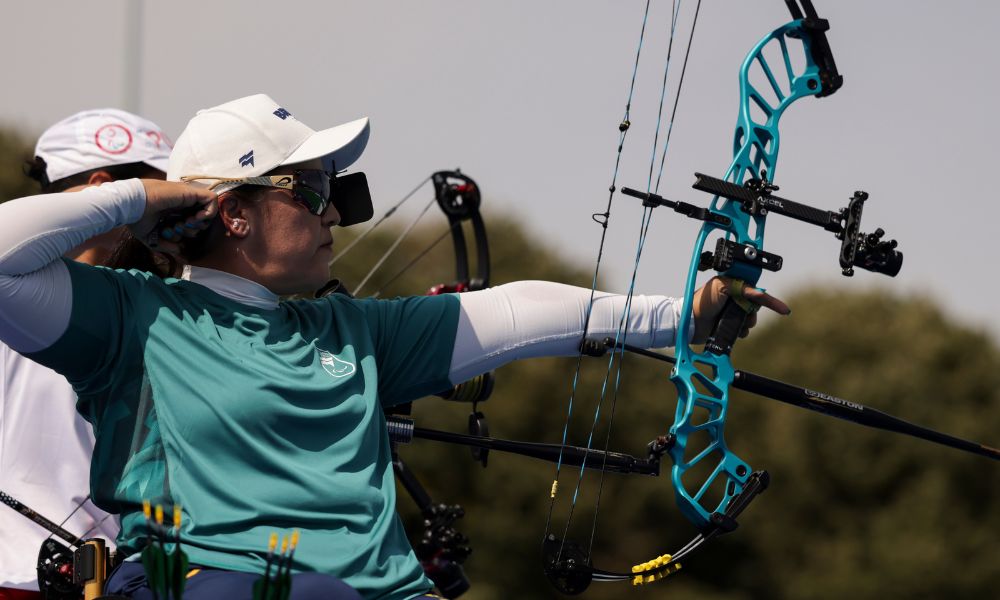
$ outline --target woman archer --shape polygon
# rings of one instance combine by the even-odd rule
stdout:
[[[91,478],[95,503],[121,516],[120,552],[136,555],[145,541],[142,499],[183,506],[183,537],[191,563],[203,568],[188,581],[188,598],[246,597],[265,566],[264,543],[272,530],[297,528],[303,531],[294,564],[293,597],[409,599],[429,594],[432,586],[415,558],[395,511],[395,491],[383,406],[415,400],[519,358],[575,354],[582,335],[591,291],[549,282],[518,282],[467,294],[380,300],[332,296],[315,300],[280,301],[281,296],[317,289],[328,279],[333,240],[330,228],[358,223],[372,216],[367,191],[339,184],[342,172],[359,158],[369,138],[367,119],[316,132],[265,95],[254,95],[198,112],[174,146],[167,182],[128,180],[38,202],[23,198],[0,207],[0,340],[67,377],[80,396],[79,409],[94,426],[97,440]],[[159,250],[181,250],[189,263],[180,279],[161,279],[139,271],[115,271],[61,261],[61,253],[82,239],[123,224]],[[663,296],[634,297],[627,328],[629,342],[646,347],[672,346],[679,323],[680,301]],[[705,338],[724,301],[723,284],[714,280],[695,295],[694,340]],[[597,293],[587,333],[600,336],[616,331],[625,297]],[[140,564],[126,561],[111,577],[107,592],[150,597]],[[746,289],[746,298],[782,313],[789,309],[759,290]],[[191,214],[167,230],[158,225],[168,215]]]

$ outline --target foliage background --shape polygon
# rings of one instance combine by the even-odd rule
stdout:
[[[1000,470],[990,461],[889,433],[878,432],[738,392],[732,404],[727,441],[749,464],[770,470],[772,486],[744,515],[739,530],[700,550],[672,579],[633,591],[625,585],[595,584],[583,597],[603,600],[619,597],[730,600],[764,598],[995,598],[1000,577]],[[856,293],[847,286],[783,293],[795,311],[792,317],[766,320],[733,354],[736,366],[855,401],[955,435],[996,445],[1000,426],[1000,351],[988,336],[957,325],[942,308],[923,298],[897,296],[886,281],[885,288]],[[539,553],[554,466],[521,457],[492,453],[487,470],[473,462],[467,449],[417,440],[400,453],[437,501],[464,505],[467,515],[459,524],[475,548],[465,567],[473,585],[468,600],[557,597],[541,574]],[[610,475],[604,481],[594,558],[599,567],[619,570],[682,546],[695,532],[676,512],[668,478]],[[544,359],[515,363],[498,371],[495,395],[484,405],[494,437],[558,443],[563,426],[575,359]],[[631,356],[626,362],[610,447],[641,456],[647,442],[669,428],[676,396],[661,363]],[[521,279],[544,279],[589,286],[589,269],[562,263],[541,240],[527,238],[519,225],[488,210],[503,200],[485,197],[495,285]],[[421,293],[433,284],[451,281],[451,249],[447,240],[385,290],[381,296]],[[35,191],[20,172],[20,161],[31,154],[27,136],[4,129],[0,134],[0,201]],[[402,224],[380,229],[332,270],[352,288],[391,242]],[[583,445],[606,362],[590,358],[584,365],[569,442]],[[416,425],[464,432],[469,406],[429,398],[414,405]],[[443,230],[444,218],[427,216],[427,223],[401,245],[373,281],[377,288]],[[589,534],[598,477],[587,475],[570,536],[585,539]],[[562,499],[552,518],[557,533],[563,525],[576,470],[564,469],[561,478]],[[420,517],[400,488],[400,510],[413,533],[420,531]],[[664,274],[664,293],[679,294],[678,277]],[[356,233],[346,230],[337,243],[342,248]],[[606,419],[597,429],[597,440],[605,435]],[[586,264],[593,258],[585,252],[578,264]]]

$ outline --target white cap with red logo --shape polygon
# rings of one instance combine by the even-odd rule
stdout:
[[[47,129],[38,140],[34,155],[46,161],[46,177],[52,182],[83,172],[104,167],[141,162],[163,171],[167,171],[172,144],[159,127],[150,121],[122,110],[109,108],[83,111],[66,118]]]

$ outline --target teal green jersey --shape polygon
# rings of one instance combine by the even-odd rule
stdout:
[[[96,505],[122,517],[119,548],[130,554],[141,548],[146,536],[141,500],[182,505],[184,546],[193,564],[262,573],[269,533],[302,530],[295,557],[294,569],[337,575],[368,598],[406,599],[431,587],[411,549],[395,510],[395,487],[383,408],[446,389],[460,306],[455,296],[418,297],[393,300],[357,300],[338,295],[318,300],[281,302],[275,310],[257,309],[225,298],[197,283],[87,266],[66,260],[72,279],[73,305],[69,328],[54,345],[29,357],[65,375],[78,391],[78,410],[93,424],[97,440],[90,481]]]

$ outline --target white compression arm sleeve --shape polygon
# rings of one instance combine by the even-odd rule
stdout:
[[[145,210],[145,191],[140,180],[125,180],[88,188],[78,192],[40,195],[13,200],[0,205],[0,340],[19,352],[34,352],[48,347],[60,337],[68,325],[72,306],[72,294],[68,272],[60,257],[89,238],[118,226],[137,221]]]
[[[457,383],[517,359],[546,356],[571,356],[577,354],[583,334],[591,290],[562,284],[540,281],[523,281],[503,285],[486,290],[460,294],[461,310],[449,375],[452,382]],[[665,347],[674,345],[681,309],[681,300],[662,296],[634,296],[628,322],[625,328],[628,343],[647,348]],[[615,335],[625,307],[626,296],[599,292],[595,296],[587,334],[597,339]]]

